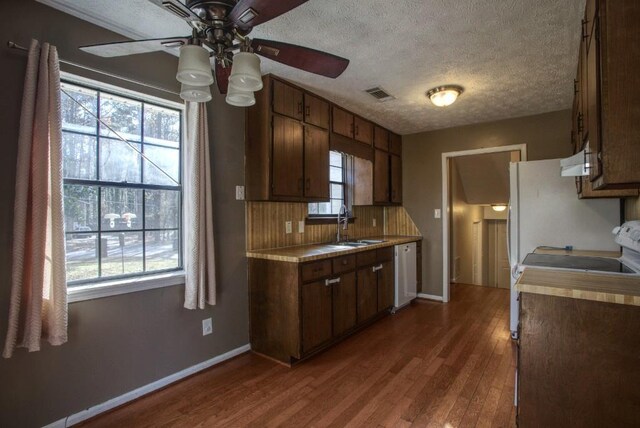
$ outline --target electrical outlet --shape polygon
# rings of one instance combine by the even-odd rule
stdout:
[[[298,233],[303,234],[305,231],[305,222],[306,221],[302,220],[298,222]]]
[[[441,218],[441,209],[435,209],[434,212],[434,218],[439,219]]]
[[[245,198],[245,190],[244,186],[236,186],[236,200],[244,200]]]
[[[285,233],[287,234],[291,234],[292,232],[292,221],[286,221],[285,224]]]
[[[376,218],[373,218],[372,221],[372,227],[377,227],[377,222]]]
[[[212,328],[212,318],[208,318],[203,320],[202,321],[202,334],[203,336],[207,335],[212,334],[213,329]]]

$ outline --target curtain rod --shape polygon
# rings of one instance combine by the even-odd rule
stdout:
[[[179,95],[179,93],[163,88],[145,83],[140,81],[128,78],[115,74],[110,73],[103,71],[90,67],[77,63],[61,59],[59,59],[59,62],[74,67],[106,76],[124,81],[152,89],[160,91],[174,95]],[[11,49],[28,52],[28,48],[19,45],[12,41],[8,41],[7,46]]]

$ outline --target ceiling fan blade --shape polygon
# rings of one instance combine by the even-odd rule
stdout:
[[[349,60],[335,55],[313,49],[281,42],[258,39],[252,39],[252,46],[254,53],[270,59],[305,71],[332,78],[336,78],[342,74],[349,64]]]
[[[126,41],[92,45],[82,46],[79,50],[95,55],[103,57],[115,57],[139,54],[164,50],[170,48],[178,48],[188,43],[188,37],[173,37],[171,38],[151,39],[136,41]]]
[[[218,87],[220,94],[224,95],[227,94],[228,89],[229,77],[231,73],[231,66],[223,67],[218,63],[216,63],[215,67],[216,83]]]
[[[158,6],[182,19],[186,21],[190,24],[195,21],[202,21],[200,17],[199,17],[178,0],[147,0],[150,2]]]
[[[266,0],[239,0],[229,15],[229,20],[241,29],[246,29],[251,28],[277,17],[299,6],[309,0],[282,0],[278,1]]]

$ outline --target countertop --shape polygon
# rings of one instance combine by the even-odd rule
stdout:
[[[374,249],[414,242],[422,240],[421,236],[384,235],[361,238],[357,239],[385,240],[385,242],[361,247],[347,248],[337,248],[331,244],[310,244],[297,246],[250,251],[246,253],[246,257],[278,261],[293,262],[297,263],[317,260],[339,256],[361,252]]]

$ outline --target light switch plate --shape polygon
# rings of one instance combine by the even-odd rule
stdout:
[[[203,320],[202,321],[202,332],[203,336],[207,335],[212,334],[212,318],[208,318]]]
[[[439,219],[441,218],[441,209],[435,209],[434,212],[434,218]]]
[[[245,190],[244,186],[236,186],[236,200],[244,200],[245,198]]]
[[[306,221],[302,220],[298,222],[298,233],[303,234],[305,231],[305,222]]]
[[[286,221],[285,224],[285,233],[287,234],[291,234],[292,232],[292,221]]]

